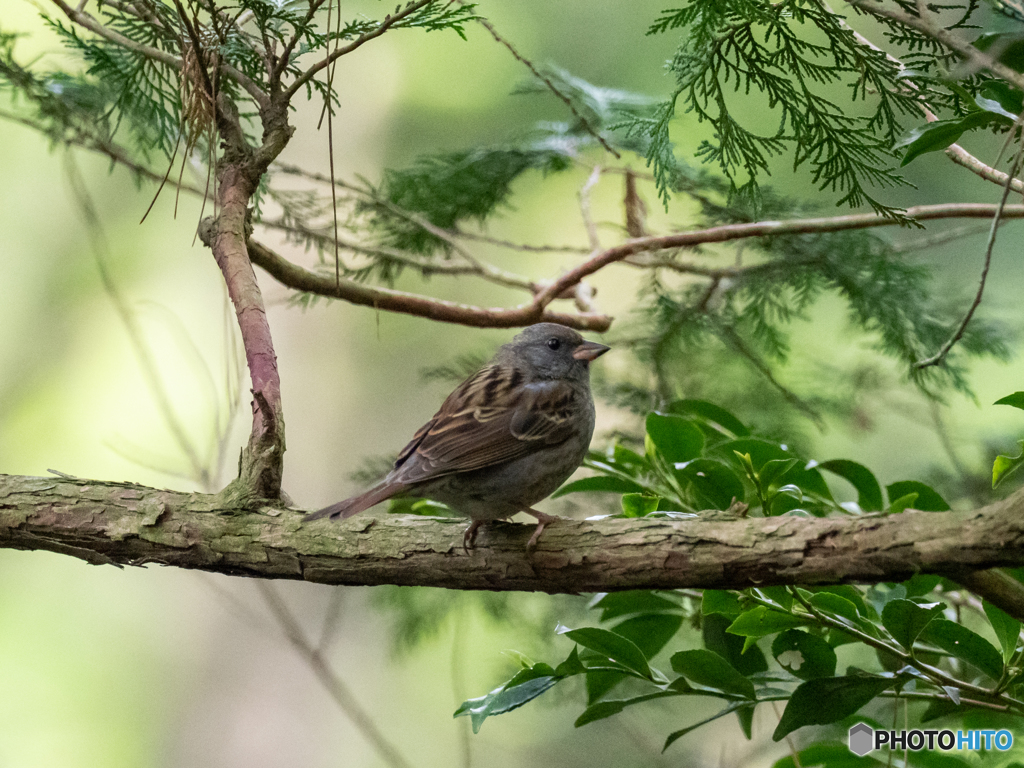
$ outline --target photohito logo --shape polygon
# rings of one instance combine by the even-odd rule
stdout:
[[[849,729],[849,748],[854,754],[863,757],[873,750],[888,746],[891,749],[917,751],[925,749],[946,751],[992,749],[1007,751],[1013,744],[1013,734],[1007,730],[977,730],[960,731],[929,729],[900,730],[876,730],[864,723],[859,723]]]

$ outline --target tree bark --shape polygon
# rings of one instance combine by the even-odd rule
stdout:
[[[323,521],[302,526],[300,511],[266,506],[256,511],[225,507],[223,497],[176,492],[123,483],[0,475],[0,547],[65,553],[95,564],[132,565],[159,564],[261,578],[287,578],[327,584],[367,585],[396,584],[466,589],[515,590],[567,593],[663,588],[737,589],[780,584],[822,585],[849,582],[901,581],[921,572],[966,579],[984,569],[1024,565],[1024,491],[982,509],[937,513],[910,511],[895,515],[876,514],[828,518],[652,519],[562,520],[546,529],[535,552],[525,550],[533,526],[501,522],[486,525],[468,556],[461,547],[466,521],[369,513],[341,522]]]

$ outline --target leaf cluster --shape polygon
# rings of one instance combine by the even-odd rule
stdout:
[[[766,587],[742,591],[644,591],[596,595],[590,605],[604,626],[559,627],[556,633],[574,643],[567,657],[556,666],[523,658],[518,672],[489,694],[463,702],[454,716],[470,716],[475,732],[488,717],[513,711],[571,677],[585,679],[586,706],[575,722],[577,728],[654,700],[671,701],[696,696],[720,700],[721,709],[710,717],[668,734],[664,748],[705,724],[734,713],[748,740],[755,708],[770,701],[786,704],[772,738],[779,740],[806,726],[848,725],[857,720],[873,721],[882,700],[905,698],[914,704],[914,723],[938,721],[954,729],[976,713],[999,707],[1016,726],[1024,714],[1024,649],[1019,648],[1020,623],[992,605],[964,601],[958,585],[936,576],[918,576],[902,584],[819,587]],[[910,507],[928,512],[949,509],[935,490],[913,480],[890,484],[884,491],[868,468],[846,459],[810,463],[783,445],[751,436],[734,415],[703,401],[682,401],[669,412],[649,414],[644,455],[615,446],[587,463],[600,474],[565,486],[560,493],[622,492],[623,516],[673,514],[669,510],[709,503],[728,514],[746,514],[745,498],[763,515],[899,513]],[[872,669],[850,666],[840,673],[840,648],[858,643],[874,654]],[[856,490],[857,502],[837,503],[826,477],[845,479]],[[810,747],[828,765],[845,765],[849,751],[836,752],[827,740]],[[670,651],[692,621],[701,629],[701,648]],[[671,674],[658,662],[666,657]]]

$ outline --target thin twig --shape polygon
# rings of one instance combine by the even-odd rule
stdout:
[[[720,326],[717,333],[756,369],[784,398],[788,402],[796,407],[807,415],[819,429],[823,430],[825,425],[824,420],[820,413],[807,403],[794,392],[778,381],[771,369],[746,343],[731,326]]]
[[[992,221],[988,238],[983,266],[976,295],[963,319],[953,334],[933,356],[914,363],[913,367],[918,370],[941,364],[954,346],[963,336],[976,310],[980,306],[990,267],[992,254],[1001,217],[1012,186],[1008,182],[1004,187],[1003,194],[998,207]],[[1010,179],[1015,178],[1020,169],[1024,151],[1016,154],[1009,176]]]
[[[158,410],[179,448],[188,460],[195,478],[205,487],[209,485],[209,472],[200,459],[197,451],[175,411],[149,346],[145,342],[137,320],[107,269],[105,255],[109,250],[99,217],[87,188],[72,154],[68,151],[65,155],[65,170],[73,193],[87,228],[102,284],[127,332],[147,385],[157,405]]]
[[[602,169],[600,165],[596,165],[578,194],[579,203],[581,214],[591,247],[591,252],[598,252],[601,247],[597,228],[592,218],[590,206],[590,192],[600,179]]]
[[[299,624],[282,599],[269,583],[257,581],[256,586],[287,639],[308,665],[317,679],[352,723],[375,749],[378,755],[385,763],[394,768],[412,768],[392,743],[385,737],[371,717],[362,707],[349,689],[318,651],[308,640]]]
[[[519,53],[512,43],[500,35],[492,24],[485,18],[477,16],[476,21],[486,28],[497,42],[510,51],[514,58],[528,68],[532,74],[545,84],[550,91],[564,103],[583,128],[600,143],[602,147],[617,159],[621,159],[620,153],[610,146],[606,141],[590,124],[587,120],[577,109],[570,98],[566,95],[554,84],[550,78],[540,72],[534,64]],[[461,5],[467,5],[463,0],[455,0]]]
[[[387,15],[384,19],[375,29],[360,36],[351,43],[343,47],[336,48],[334,52],[312,66],[298,77],[283,93],[284,101],[288,102],[298,90],[311,80],[315,75],[336,59],[357,49],[367,42],[383,34],[391,27],[435,0],[419,0],[392,14]]]
[[[522,289],[534,294],[541,288],[538,284],[524,277],[507,272],[481,261],[471,264],[455,264],[443,262],[431,262],[415,258],[406,252],[381,246],[366,245],[339,238],[338,243],[346,249],[372,257],[382,258],[408,266],[419,271],[424,275],[442,274],[447,275],[474,275],[493,283],[508,287]],[[320,231],[307,227],[300,223],[281,220],[259,221],[259,226],[300,235],[328,246],[334,243],[334,239]]]

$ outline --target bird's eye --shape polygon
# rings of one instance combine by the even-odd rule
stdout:
[[[555,338],[550,338],[547,342],[547,346],[552,350],[558,350],[561,344],[559,339]]]

